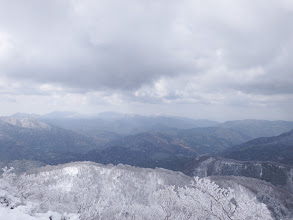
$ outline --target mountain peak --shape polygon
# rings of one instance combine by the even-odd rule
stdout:
[[[38,129],[51,129],[51,126],[48,124],[38,120],[34,118],[26,117],[22,118],[18,117],[1,117],[0,120],[12,125],[19,127],[25,128]]]

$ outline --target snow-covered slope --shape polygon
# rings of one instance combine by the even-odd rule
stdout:
[[[53,125],[52,126],[36,119],[28,118],[22,118],[0,117],[0,160],[34,160],[43,162],[49,164],[54,164],[65,163],[70,161],[77,160],[78,156],[74,156],[73,160],[71,154],[86,153],[92,150],[99,149],[100,147],[99,143],[94,139],[77,133],[70,130],[63,129]]]
[[[48,124],[33,118],[26,118],[8,117],[0,117],[0,121],[1,120],[5,122],[18,127],[34,129],[46,129],[50,130],[51,128],[52,127]]]
[[[55,220],[80,220],[79,216],[75,214],[63,214],[63,215],[58,213],[49,211],[46,213],[37,213],[31,214],[28,212],[27,211],[28,207],[22,206],[24,207],[18,207],[15,209],[11,209],[3,207],[0,206],[0,220],[46,220],[50,219]]]
[[[272,220],[271,214],[263,203],[259,203],[252,194],[243,188],[236,194],[228,189],[222,189],[208,179],[191,178],[181,173],[162,169],[146,169],[122,165],[114,166],[110,165],[106,166],[89,162],[80,162],[40,168],[37,172],[16,177],[8,170],[4,170],[3,177],[0,181],[0,190],[5,193],[0,194],[0,205],[15,209],[20,209],[25,213],[34,217],[39,213],[45,216],[47,212],[60,213],[67,218],[61,219],[72,219],[66,213],[72,213],[74,218],[78,215],[80,220],[106,219],[139,219],[143,220],[164,219],[174,220],[181,219],[188,219],[192,220],[199,219],[249,219],[256,220],[261,219]],[[60,216],[56,215],[52,220],[61,220]],[[1,211],[9,217],[10,213]]]

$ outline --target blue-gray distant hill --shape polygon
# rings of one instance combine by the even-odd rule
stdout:
[[[238,131],[247,136],[251,139],[250,140],[260,137],[263,137],[276,136],[289,131],[293,128],[293,121],[283,121],[279,120],[275,121],[263,120],[248,119],[246,120],[241,120],[229,121],[219,124],[219,127],[228,128]]]
[[[163,116],[147,116],[128,114],[124,114],[109,112],[104,112],[97,115],[91,116],[76,116],[76,114],[70,113],[55,113],[46,115],[41,117],[42,120],[49,123],[54,124],[60,127],[73,130],[79,132],[84,135],[93,136],[100,138],[101,134],[109,135],[112,134],[113,138],[116,135],[124,136],[134,134],[151,131],[163,131],[174,128],[181,129],[189,129],[197,127],[207,127],[216,126],[220,123],[217,122],[203,119],[199,120],[181,117]]]
[[[225,157],[234,159],[238,160],[257,161],[271,161],[278,162],[286,164],[290,164],[293,165],[293,130],[290,131],[277,136],[269,137],[263,137],[252,140],[237,146],[231,148],[226,150],[223,154]]]
[[[61,159],[69,153],[85,153],[91,150],[99,148],[98,143],[92,138],[84,136],[73,131],[64,129],[33,118],[0,117],[0,160],[35,160],[49,163],[57,157]]]

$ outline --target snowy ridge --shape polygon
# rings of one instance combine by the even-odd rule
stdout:
[[[144,220],[163,219],[175,220],[180,219],[188,219],[192,220],[203,219],[211,220],[222,219],[246,219],[257,220],[261,219],[272,220],[271,215],[265,204],[258,202],[255,197],[244,189],[235,194],[232,190],[221,188],[208,179],[190,178],[179,172],[174,172],[162,169],[145,169],[122,165],[114,166],[110,165],[106,166],[89,162],[79,162],[62,165],[44,167],[34,173],[18,176],[13,174],[10,169],[5,169],[0,182],[0,190],[5,193],[0,194],[0,206],[20,211],[25,214],[22,219],[28,220],[36,218],[25,218],[29,215],[35,217],[41,213],[41,217],[50,215],[52,220],[70,220],[119,219],[123,220],[136,219]],[[11,218],[11,211],[0,209],[5,218]]]
[[[18,127],[34,129],[45,129],[50,130],[51,128],[52,127],[48,124],[41,121],[37,120],[33,118],[23,118],[5,117],[1,117],[0,120],[4,121],[5,122]]]

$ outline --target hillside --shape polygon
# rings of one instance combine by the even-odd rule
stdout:
[[[243,135],[239,132],[227,128],[209,127],[204,128],[182,129],[171,129],[167,131],[157,132],[147,132],[131,135],[118,139],[109,142],[104,146],[108,147],[113,146],[118,146],[132,149],[141,150],[145,150],[149,149],[150,152],[163,150],[170,153],[183,154],[189,154],[192,152],[200,154],[215,154],[236,144],[244,142],[248,139],[245,135]]]
[[[223,153],[223,156],[234,159],[252,161],[250,160],[259,161],[273,161],[293,165],[293,130],[282,134],[278,136],[258,138],[247,142],[229,149]]]
[[[187,161],[185,168],[183,171],[186,174],[190,176],[195,176],[204,177],[217,175],[224,176],[241,176],[253,178],[263,180],[272,183],[273,185],[285,187],[286,188],[293,193],[293,181],[291,178],[291,174],[293,171],[293,167],[291,166],[278,163],[270,162],[241,161],[233,160],[219,157],[205,156],[199,156],[191,160]]]
[[[217,157],[205,156],[199,156],[191,160],[186,161],[184,169],[181,171],[190,176],[208,177],[223,187],[231,187],[236,189],[234,190],[240,190],[239,185],[249,189],[251,191],[256,194],[257,198],[261,201],[266,203],[271,211],[277,216],[277,219],[287,219],[282,216],[287,215],[293,217],[293,204],[292,200],[293,196],[293,182],[292,178],[293,166],[270,162],[240,161]]]
[[[178,129],[174,129],[163,132],[147,132],[131,135],[108,142],[103,150],[94,150],[80,157],[81,160],[88,160],[100,163],[107,164],[111,163],[116,164],[122,163],[134,166],[154,168],[157,167],[161,167],[173,170],[182,170],[186,161],[200,154],[215,154],[220,152],[225,149],[230,147],[237,143],[243,142],[246,138],[238,132],[225,128],[208,127],[210,128]]]
[[[84,136],[70,130],[63,129],[43,122],[35,119],[27,118],[6,118],[0,118],[0,160],[36,160],[45,162],[49,162],[57,157],[62,157],[66,152],[71,153],[84,153],[100,147],[95,141],[94,139]]]
[[[5,169],[0,182],[0,201],[1,207],[0,211],[1,217],[14,216],[25,216],[30,215],[32,220],[37,216],[47,216],[53,220],[68,219],[66,220],[121,219],[125,220],[132,219],[148,220],[159,219],[188,219],[192,220],[201,219],[215,220],[220,218],[225,219],[264,219],[269,220],[273,219],[270,212],[264,204],[257,201],[254,194],[245,188],[236,192],[220,187],[208,179],[191,178],[180,173],[161,169],[146,169],[120,165],[116,166],[104,166],[93,163],[84,162],[66,164],[61,166],[41,168],[36,172],[18,177],[12,174],[11,170]]]
[[[293,122],[291,121],[274,121],[262,120],[249,119],[245,120],[241,120],[229,121],[219,124],[220,127],[223,127],[232,129],[246,135],[251,140],[259,137],[263,137],[276,136],[289,131],[293,129]]]
[[[127,135],[141,133],[151,131],[162,131],[174,128],[181,129],[189,129],[197,127],[204,127],[215,126],[219,124],[218,122],[206,120],[197,120],[189,118],[166,116],[148,116],[136,115],[113,113],[109,112],[105,112],[99,114],[95,116],[85,117],[67,117],[62,115],[57,117],[54,115],[46,116],[40,116],[40,119],[51,124],[54,124],[60,127],[67,129],[71,129],[75,131],[79,132],[85,135],[96,136],[102,132],[107,132],[112,133],[118,135]]]

